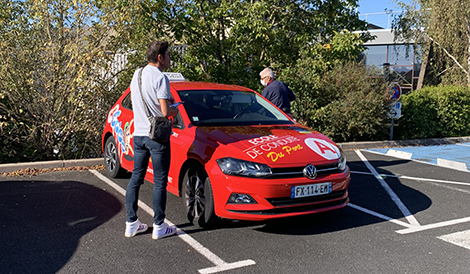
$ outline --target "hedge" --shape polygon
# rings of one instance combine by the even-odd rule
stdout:
[[[395,139],[409,139],[432,138],[470,136],[470,88],[451,86],[439,86],[437,87],[425,87],[419,90],[406,94],[401,97],[402,107],[402,117],[397,121],[398,123],[395,128]]]

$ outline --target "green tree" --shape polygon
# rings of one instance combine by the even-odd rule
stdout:
[[[386,137],[386,129],[385,124],[387,120],[386,112],[390,103],[388,99],[389,93],[385,79],[376,71],[372,68],[368,69],[362,64],[356,61],[357,57],[363,50],[363,43],[358,34],[345,31],[334,35],[329,44],[318,44],[303,51],[301,60],[294,66],[283,70],[279,78],[287,83],[295,93],[297,98],[292,105],[293,115],[299,122],[320,131],[336,141],[381,140]]]
[[[258,80],[258,72],[265,66],[272,66],[281,76],[283,71],[297,66],[306,52],[323,45],[338,45],[322,56],[328,60],[345,57],[344,53],[355,53],[356,43],[348,44],[333,41],[342,37],[335,35],[345,29],[350,31],[364,30],[366,26],[354,10],[358,0],[305,0],[213,1],[191,0],[14,0],[0,2],[0,145],[0,161],[17,161],[92,157],[100,154],[100,134],[109,108],[128,86],[135,68],[146,64],[145,51],[147,44],[155,39],[170,40],[173,45],[174,70],[182,72],[188,79],[240,84],[261,90]],[[118,69],[112,66],[114,58],[121,55],[126,59],[127,67]]]
[[[121,94],[128,87],[136,68],[141,67],[147,64],[146,53],[147,45],[151,42],[157,39],[173,42],[173,45],[178,45],[172,25],[177,18],[176,14],[180,14],[183,12],[180,0],[169,1],[165,0],[96,0],[96,5],[100,11],[96,14],[97,22],[96,26],[111,31],[106,44],[106,50],[110,55],[124,54],[127,62],[125,68],[117,72],[117,84],[114,88],[115,94]]]
[[[419,44],[425,45],[425,52],[430,54],[425,54],[425,61],[435,77],[440,77],[442,84],[449,84],[470,85],[470,1],[466,0],[455,0],[451,1],[443,0],[412,0],[407,6],[402,2],[397,3],[406,11],[393,20],[393,27],[396,38],[404,38],[405,40]]]
[[[139,49],[137,43],[145,44],[149,39],[141,39],[151,33],[155,36],[170,39],[180,51],[173,55],[174,69],[183,73],[188,79],[240,84],[252,87],[260,87],[258,80],[258,73],[264,66],[279,67],[286,67],[294,65],[300,57],[300,51],[316,43],[328,43],[335,32],[345,29],[352,31],[366,29],[366,23],[360,20],[354,9],[357,5],[357,0],[340,1],[308,0],[299,1],[285,0],[233,1],[229,0],[215,1],[189,0],[165,1],[152,1],[144,0],[137,6],[146,12],[127,17],[128,23],[115,28],[122,30],[129,26],[131,30],[137,30],[138,34],[129,39],[129,44],[134,45],[133,49]],[[143,58],[132,60],[130,67],[135,67]],[[164,31],[156,34],[155,29]]]
[[[99,136],[109,105],[106,100],[115,81],[105,73],[111,57],[106,54],[106,41],[109,36],[109,29],[98,27],[93,20],[99,12],[92,1],[84,0],[67,1],[63,0],[20,0],[16,1],[3,1],[0,13],[1,38],[0,44],[0,132],[3,145],[1,149],[1,161],[17,161],[76,158],[88,157],[100,155]]]

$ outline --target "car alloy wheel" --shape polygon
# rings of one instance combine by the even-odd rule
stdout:
[[[188,168],[183,180],[183,204],[187,213],[187,217],[189,221],[201,227],[208,227],[214,225],[218,219],[214,211],[214,204],[213,200],[212,189],[209,178],[203,168],[198,166]]]
[[[124,171],[121,166],[119,159],[119,154],[117,148],[116,143],[113,137],[112,136],[107,139],[105,146],[104,155],[105,168],[107,173],[110,177],[116,178],[120,176],[121,176]]]

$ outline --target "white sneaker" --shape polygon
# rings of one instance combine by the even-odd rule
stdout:
[[[159,239],[173,235],[176,233],[177,229],[175,226],[170,226],[166,223],[165,222],[160,225],[153,224],[153,230],[152,237],[154,240]]]
[[[142,223],[138,220],[134,221],[136,222],[129,223],[131,222],[126,222],[125,238],[126,237],[132,237],[139,233],[145,232],[148,228],[148,226],[147,225]]]

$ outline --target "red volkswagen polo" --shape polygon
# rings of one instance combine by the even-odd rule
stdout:
[[[321,212],[342,208],[348,203],[348,188],[350,180],[350,173],[344,154],[330,139],[318,132],[295,122],[267,100],[251,89],[240,86],[210,83],[181,81],[170,81],[170,89],[175,101],[184,103],[178,107],[180,111],[173,121],[173,133],[171,137],[171,162],[167,191],[182,197],[182,203],[190,221],[202,227],[212,225],[220,218],[244,220],[263,220]],[[106,170],[109,176],[116,177],[126,170],[131,172],[133,168],[133,116],[130,91],[128,88],[109,112],[102,138],[102,144]],[[153,171],[150,163],[147,171],[146,180],[153,182]],[[169,74],[171,80],[175,74]]]

